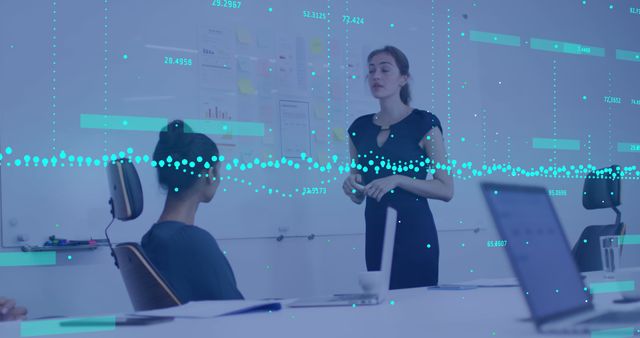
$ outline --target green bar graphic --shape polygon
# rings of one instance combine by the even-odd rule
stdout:
[[[485,32],[471,30],[470,33],[470,40],[477,42],[488,43],[501,45],[519,47],[521,44],[519,36],[501,34]]]
[[[165,129],[169,121],[165,118],[150,117],[123,116],[88,114],[82,114],[80,118],[81,128],[119,130],[142,131],[150,131],[157,132]],[[189,125],[194,132],[208,134],[242,136],[264,136],[264,123],[228,121],[186,119],[185,123]]]
[[[193,130],[195,132],[207,134],[242,136],[264,136],[264,123],[228,121],[204,120],[184,120]]]
[[[619,237],[619,244],[626,245],[636,245],[640,244],[640,235],[625,235]]]
[[[626,328],[610,329],[604,330],[592,331],[591,336],[593,338],[618,338],[633,337],[635,328],[631,327],[632,328]]]
[[[616,59],[620,60],[629,61],[640,62],[640,52],[634,51],[622,50],[616,49]]]
[[[564,139],[537,138],[533,138],[533,149],[541,149],[564,150],[571,150],[580,151],[580,140]]]
[[[551,52],[563,53],[577,55],[588,55],[592,56],[605,57],[605,49],[603,48],[582,45],[574,43],[549,40],[535,38],[531,38],[530,43],[530,48],[533,49]]]
[[[618,152],[640,152],[640,143],[618,143]]]
[[[56,265],[56,253],[52,251],[44,251],[42,252],[10,252],[0,253],[0,267],[32,266],[47,265]]]
[[[604,282],[598,283],[590,283],[590,290],[591,294],[596,294],[617,292],[635,291],[635,283],[634,279],[629,281]]]
[[[80,119],[81,128],[117,130],[144,131],[150,131],[157,132],[165,128],[168,123],[167,118],[128,116],[102,115],[93,114],[81,114]]]
[[[60,319],[48,320],[26,321],[21,322],[21,337],[28,337],[49,335],[66,334],[83,333],[115,330],[116,316],[107,316],[105,317],[92,317],[73,319]]]

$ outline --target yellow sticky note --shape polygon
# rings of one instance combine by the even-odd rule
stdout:
[[[333,138],[337,141],[345,141],[345,129],[341,127],[334,127],[332,130],[332,134]]]
[[[322,120],[326,119],[327,117],[327,115],[325,110],[326,106],[323,104],[314,103],[313,106],[313,110],[315,118]]]
[[[244,28],[239,28],[236,33],[237,33],[237,39],[240,43],[247,44],[253,44],[254,38],[250,31],[248,29]]]
[[[239,79],[237,84],[239,90],[241,94],[250,95],[255,95],[256,91],[251,80],[247,79]]]
[[[310,46],[311,52],[315,54],[319,54],[322,53],[323,47],[323,43],[321,38],[312,38],[310,42]]]

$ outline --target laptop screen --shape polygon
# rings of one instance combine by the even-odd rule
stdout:
[[[568,243],[556,213],[545,188],[495,184],[483,184],[482,189],[501,237],[507,241],[506,247],[512,267],[519,280],[533,318],[537,323],[563,315],[592,307],[589,297],[570,251]]]

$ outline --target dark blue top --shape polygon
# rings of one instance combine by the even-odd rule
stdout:
[[[438,281],[439,249],[437,232],[432,214],[427,199],[416,195],[402,189],[397,188],[383,196],[380,202],[367,196],[365,210],[366,232],[365,256],[368,270],[380,270],[382,250],[387,205],[394,207],[398,213],[398,220],[392,264],[390,287],[394,289],[436,285]],[[349,135],[358,155],[357,162],[363,167],[359,171],[365,185],[374,180],[392,175],[402,175],[417,179],[426,179],[431,163],[419,143],[432,128],[442,129],[440,122],[436,116],[426,111],[415,109],[401,121],[390,126],[389,136],[382,146],[378,146],[376,139],[382,128],[373,123],[374,114],[365,115],[356,119],[349,128]]]
[[[189,301],[243,299],[242,295],[237,288],[233,271],[228,261],[221,251],[216,241],[210,233],[196,226],[173,221],[167,221],[154,224],[148,232],[142,238],[141,245],[146,255],[162,276],[166,280],[177,295],[181,302],[185,303]]]

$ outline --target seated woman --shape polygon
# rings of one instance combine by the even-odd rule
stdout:
[[[175,120],[167,126],[166,131],[162,131],[153,155],[153,159],[157,169],[159,184],[168,191],[163,211],[158,220],[144,236],[141,244],[147,256],[176,293],[180,301],[244,299],[237,287],[233,271],[228,261],[221,251],[214,237],[205,230],[193,225],[197,209],[200,203],[209,203],[215,194],[218,186],[219,151],[215,143],[208,137],[202,134],[192,132],[183,121]]]

